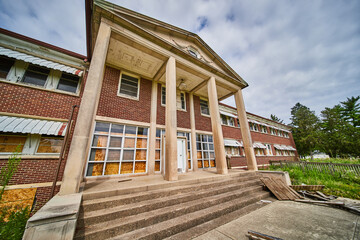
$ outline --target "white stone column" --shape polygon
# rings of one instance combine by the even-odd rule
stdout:
[[[216,86],[215,78],[211,77],[208,81],[207,86],[208,90],[209,106],[211,119],[211,123],[213,135],[215,154],[217,173],[220,174],[227,174],[228,172],[226,161],[226,157],[225,152],[223,135],[220,118],[217,93]]]
[[[238,116],[240,125],[243,142],[245,153],[245,154],[247,161],[248,169],[251,170],[257,171],[258,169],[252,142],[249,126],[247,118],[246,113],[244,102],[241,89],[239,89],[235,94],[235,101],[236,103]]]
[[[193,93],[189,93],[189,99],[190,113],[190,117],[191,135],[191,143],[190,141],[191,147],[191,153],[192,157],[193,171],[197,171],[198,169],[197,149],[196,146],[196,132],[195,117],[194,104]]]
[[[178,180],[177,169],[177,116],[176,93],[176,62],[174,57],[170,57],[167,63],[166,68],[166,115],[165,126],[166,124],[165,133],[165,149],[166,147],[165,156],[165,180],[169,181],[173,181]]]
[[[156,150],[155,152],[156,140],[156,128],[157,108],[157,101],[158,83],[155,81],[152,82],[151,103],[150,123],[149,136],[149,147],[148,152],[149,150],[148,165],[148,175],[153,175],[155,172],[155,156]]]
[[[68,156],[59,195],[63,195],[77,193],[81,182],[83,178],[83,168],[86,161],[88,150],[89,137],[91,137],[91,131],[94,121],[101,90],[104,71],[105,60],[107,55],[108,48],[111,32],[111,27],[101,21],[92,58],[80,107]]]

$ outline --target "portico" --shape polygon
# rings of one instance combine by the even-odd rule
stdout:
[[[97,116],[105,66],[110,66],[139,80],[137,87],[137,96],[126,96],[126,92],[117,96],[128,98],[134,101],[139,101],[139,91],[142,87],[140,79],[151,81],[149,122],[130,121],[125,119],[118,119],[117,122],[145,127],[149,130],[147,135],[146,169],[145,173],[153,176],[156,172],[157,141],[156,139],[157,131],[160,127],[165,130],[164,158],[162,163],[164,179],[168,181],[178,181],[178,131],[183,130],[189,133],[189,146],[192,164],[192,171],[197,171],[199,166],[197,146],[197,134],[203,132],[197,129],[196,113],[194,106],[194,98],[200,98],[201,103],[201,116],[211,120],[211,132],[215,156],[217,174],[227,174],[223,135],[221,125],[218,101],[235,94],[237,107],[249,170],[257,170],[255,156],[253,152],[252,145],[241,89],[248,85],[224,63],[215,53],[208,49],[206,44],[196,39],[181,40],[182,33],[171,43],[158,36],[154,36],[153,30],[147,26],[142,29],[137,25],[132,25],[124,20],[124,13],[115,14],[111,17],[102,15],[103,10],[99,9],[94,15],[93,34],[94,38],[92,42],[92,59],[72,141],[60,193],[62,195],[78,192],[80,184],[83,179],[93,139],[92,134],[94,130],[96,119],[107,119],[102,116]],[[183,97],[188,96],[189,106],[185,111],[189,111],[190,123],[190,129],[179,128],[177,116],[179,111],[179,92],[184,93]],[[159,105],[157,100],[160,94],[158,90],[159,84],[165,88],[165,126],[157,122]],[[162,28],[166,29],[167,26],[157,26],[158,29]],[[164,31],[159,31],[164,35]],[[104,156],[104,166],[106,161]]]

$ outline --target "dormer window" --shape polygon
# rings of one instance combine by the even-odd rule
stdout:
[[[200,57],[200,55],[198,51],[191,47],[188,47],[188,53],[194,57],[199,59]]]

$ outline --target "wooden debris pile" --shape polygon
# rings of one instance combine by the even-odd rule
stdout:
[[[323,190],[324,186],[322,185],[294,185],[288,186],[280,179],[265,177],[260,179],[265,185],[275,196],[279,200],[290,200],[298,202],[314,204],[330,206],[340,208],[351,212],[360,215],[360,204],[350,202],[342,201],[336,201],[337,197],[332,195],[326,195],[318,190]]]

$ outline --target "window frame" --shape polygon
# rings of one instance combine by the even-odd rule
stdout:
[[[176,104],[177,110],[182,111],[187,111],[186,106],[186,92],[184,91],[176,90]],[[166,87],[165,85],[161,85],[161,106],[166,107]],[[182,104],[181,97],[182,93],[184,96],[184,107],[186,108],[182,108]],[[180,101],[181,106],[179,108],[177,103],[178,102],[179,99]]]
[[[202,116],[210,117],[210,110],[209,103],[208,99],[207,99],[200,97],[200,102],[199,100],[200,108],[200,112]],[[201,101],[206,101],[207,103],[207,107],[209,114],[206,114],[202,112],[202,108]]]
[[[78,93],[81,80],[81,76],[80,78],[79,76],[64,72],[61,72],[61,74],[57,82],[57,84],[55,88],[53,88],[57,91],[59,91],[69,93],[76,94]],[[60,82],[64,74],[72,76],[76,76],[78,79],[76,88],[75,92],[72,92],[64,90],[58,89]],[[69,81],[73,81],[75,80],[69,79],[64,78],[64,80]]]
[[[117,96],[127,98],[133,100],[139,100],[140,86],[140,77],[137,75],[132,74],[127,72],[121,71],[119,78],[118,90],[117,91]],[[138,80],[137,92],[137,96],[136,97],[132,96],[122,93],[120,93],[121,88],[122,76],[125,75],[135,78],[139,79]]]
[[[52,74],[52,69],[41,66],[34,64],[29,63],[26,68],[23,75],[22,76],[19,82],[26,85],[34,86],[46,89],[46,88],[48,84],[49,79]],[[25,82],[24,82],[26,75],[28,71],[34,73],[36,73],[42,75],[46,75],[46,79],[45,80],[44,85],[39,85],[31,83]],[[28,69],[33,67],[45,69],[49,71],[48,74],[47,74],[40,72],[32,70],[30,70]]]

